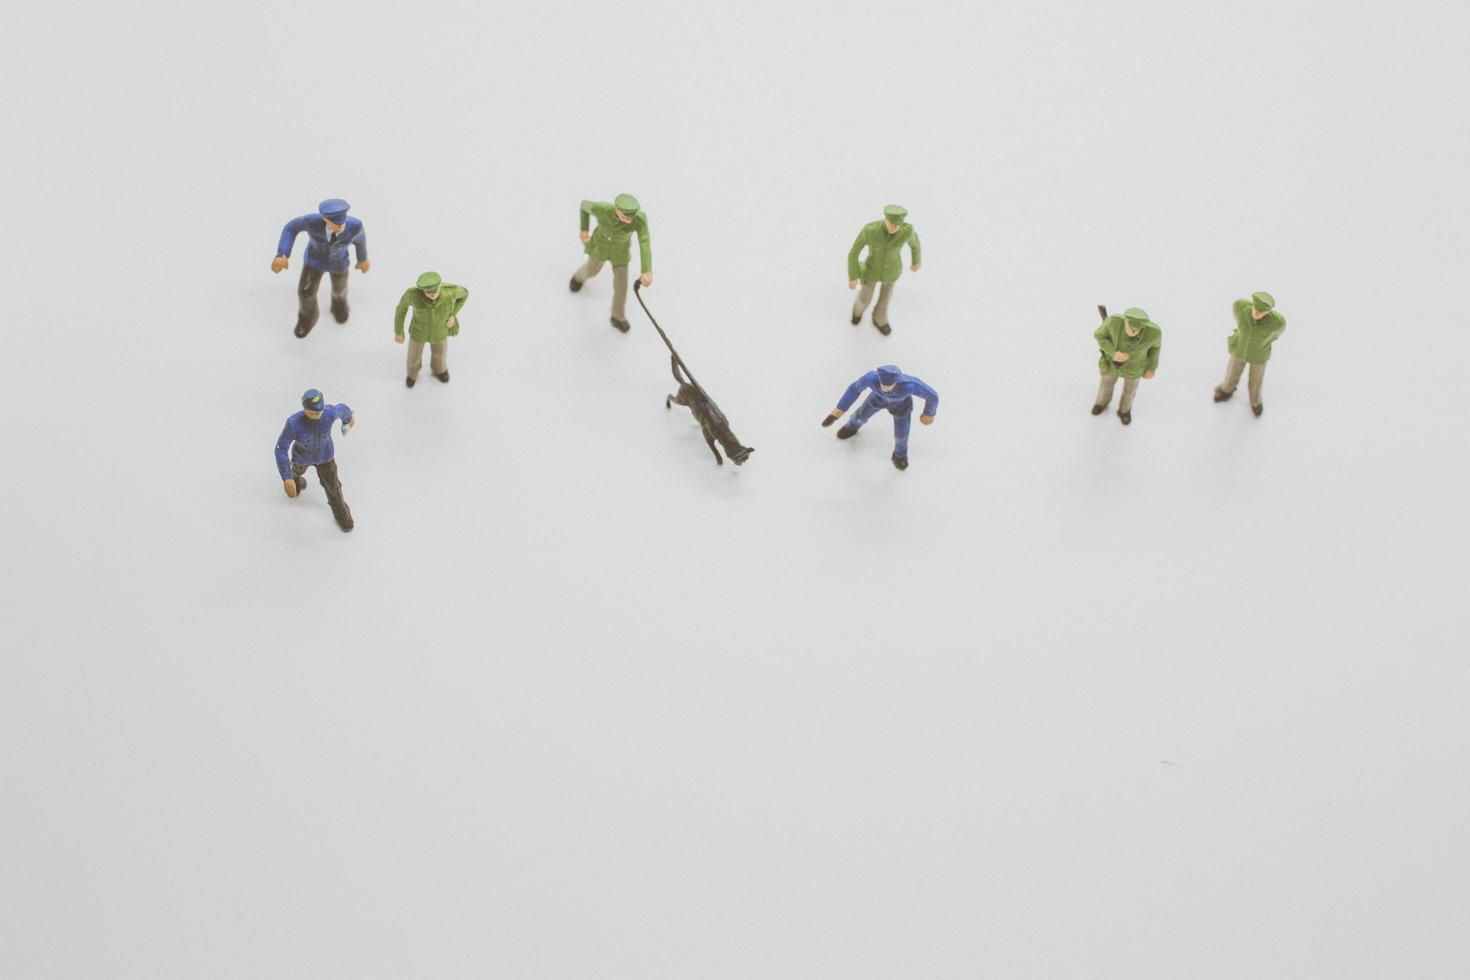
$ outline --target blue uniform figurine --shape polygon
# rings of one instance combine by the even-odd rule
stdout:
[[[351,531],[354,526],[352,515],[343,497],[334,457],[335,453],[331,430],[334,421],[340,421],[344,437],[355,424],[355,415],[346,404],[327,404],[320,390],[310,389],[302,395],[303,410],[289,417],[275,447],[276,463],[288,497],[295,497],[308,485],[304,475],[308,467],[315,466],[335,518],[343,531]]]
[[[297,235],[304,232],[308,238],[298,290],[300,309],[294,335],[303,339],[314,326],[319,316],[317,296],[322,274],[330,274],[332,285],[332,312],[338,323],[347,322],[349,311],[346,298],[350,264],[348,248],[355,247],[358,269],[365,273],[369,270],[365,233],[361,221],[347,215],[349,204],[342,199],[328,199],[320,203],[318,213],[301,216],[289,222],[283,230],[271,268],[276,273],[286,269]]]
[[[903,374],[895,365],[885,365],[867,373],[848,386],[835,408],[823,419],[822,426],[829,426],[844,414],[866,389],[872,393],[837,434],[838,439],[850,439],[878,410],[887,409],[894,417],[895,448],[891,458],[895,467],[904,471],[908,466],[907,451],[914,395],[923,398],[925,404],[920,420],[925,425],[933,424],[940,398],[937,392],[918,378]]]

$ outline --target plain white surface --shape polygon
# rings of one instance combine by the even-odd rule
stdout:
[[[1469,972],[1465,460],[1466,7],[1442,3],[634,4],[151,4],[6,5],[4,227],[11,363],[5,398],[5,648],[0,703],[0,975],[17,978],[1222,978],[1450,978]],[[628,337],[607,326],[608,274],[572,297],[577,201],[627,190],[645,202],[657,265],[649,304],[756,455],[743,469],[714,467],[686,411],[664,412],[668,362],[640,312]],[[280,225],[331,195],[348,198],[370,234],[372,272],[352,275],[350,325],[324,320],[304,343],[291,336],[302,243],[287,273],[268,272]],[[276,433],[309,385],[360,414],[337,459],[358,530],[338,532],[315,480],[303,499],[284,498],[270,456]],[[891,338],[848,325],[844,259],[854,233],[891,201],[908,206],[927,258],[896,290]],[[886,415],[845,445],[817,424],[852,377],[888,361],[931,382],[944,398],[937,424],[913,429],[911,470],[893,471]],[[1132,428],[1092,416],[1095,304],[1144,306],[1165,331],[1161,371],[1140,389]],[[398,295],[428,268],[471,289],[447,385],[404,386],[390,319]],[[1269,289],[1290,323],[1267,374],[1264,419],[1209,398],[1225,367],[1230,302]]]

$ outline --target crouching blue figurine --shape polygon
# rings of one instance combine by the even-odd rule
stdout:
[[[337,472],[331,429],[334,422],[340,420],[343,436],[356,424],[355,415],[346,404],[327,404],[320,390],[310,389],[302,395],[303,410],[289,417],[275,446],[275,460],[287,496],[294,498],[306,487],[305,471],[310,467],[315,467],[337,524],[344,532],[353,530],[354,520],[343,495]]]
[[[839,439],[850,439],[879,409],[887,409],[894,417],[895,448],[891,458],[894,466],[901,471],[908,468],[908,443],[914,395],[924,399],[924,409],[919,421],[926,425],[933,424],[940,398],[937,392],[918,378],[904,374],[894,365],[884,365],[860,377],[847,388],[835,408],[823,419],[822,426],[828,427],[846,412],[865,389],[871,391],[870,396],[836,434]]]

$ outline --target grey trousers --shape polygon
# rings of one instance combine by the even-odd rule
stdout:
[[[1111,401],[1116,383],[1120,375],[1116,370],[1102,374],[1095,405],[1107,406]],[[1140,378],[1124,379],[1123,393],[1119,405],[1119,413],[1130,413]]]
[[[414,340],[410,338],[407,342],[408,346],[407,357],[407,377],[416,378],[422,369],[422,357],[425,343]],[[431,351],[431,361],[430,365],[431,373],[438,375],[447,372],[447,340],[429,344]]]
[[[303,264],[302,272],[298,284],[299,307],[298,322],[308,328],[315,325],[319,317],[319,307],[317,295],[324,272]],[[345,305],[350,271],[327,273],[330,277],[332,286],[332,300],[334,304]]]
[[[888,308],[891,295],[895,284],[891,283],[882,283],[879,292],[878,301],[873,314],[873,323],[884,325],[889,324],[888,315]],[[876,283],[864,281],[860,284],[857,297],[853,307],[853,317],[860,319],[871,301]]]
[[[611,313],[612,317],[620,321],[626,321],[625,305],[628,288],[628,264],[613,265],[613,281],[614,287]],[[596,276],[605,262],[589,256],[587,262],[574,275],[580,284]]]
[[[1250,403],[1254,407],[1261,403],[1261,390],[1266,364],[1250,364],[1247,383]],[[1228,394],[1234,393],[1247,363],[1240,358],[1232,355],[1229,360],[1225,379],[1221,386],[1221,390]]]

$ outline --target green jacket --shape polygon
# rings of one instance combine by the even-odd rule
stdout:
[[[416,286],[405,292],[396,309],[394,331],[396,337],[404,334],[404,318],[410,308],[414,310],[409,332],[412,340],[422,343],[440,343],[450,336],[457,336],[460,326],[457,315],[467,300],[468,292],[464,287],[444,282],[440,287],[437,300],[432,301]],[[456,321],[452,328],[446,325],[450,315],[456,316]]]
[[[1144,324],[1137,336],[1127,336],[1124,317],[1114,315],[1107,318],[1094,334],[1101,352],[1099,363],[1100,373],[1105,374],[1115,369],[1125,379],[1137,379],[1145,373],[1157,370],[1161,345],[1161,329],[1151,321]],[[1121,364],[1115,364],[1112,359],[1114,353],[1120,350],[1129,355],[1129,359]]]
[[[1269,360],[1273,342],[1285,332],[1285,318],[1273,309],[1257,322],[1252,316],[1253,303],[1249,300],[1238,300],[1232,305],[1237,327],[1227,342],[1231,354],[1250,364],[1264,364]]]
[[[919,239],[912,225],[905,223],[891,236],[885,229],[883,220],[865,225],[856,238],[848,257],[848,279],[888,284],[896,282],[902,272],[901,249],[904,244],[909,244],[913,265],[921,264],[921,248]],[[867,260],[860,263],[859,256],[865,246],[869,252]]]
[[[584,249],[585,253],[600,261],[611,262],[614,266],[630,264],[630,237],[636,233],[639,242],[641,272],[648,273],[652,272],[649,232],[646,214],[640,209],[629,223],[624,223],[617,218],[613,204],[584,200],[580,207],[580,230],[589,230],[589,216],[597,217],[597,225]]]

